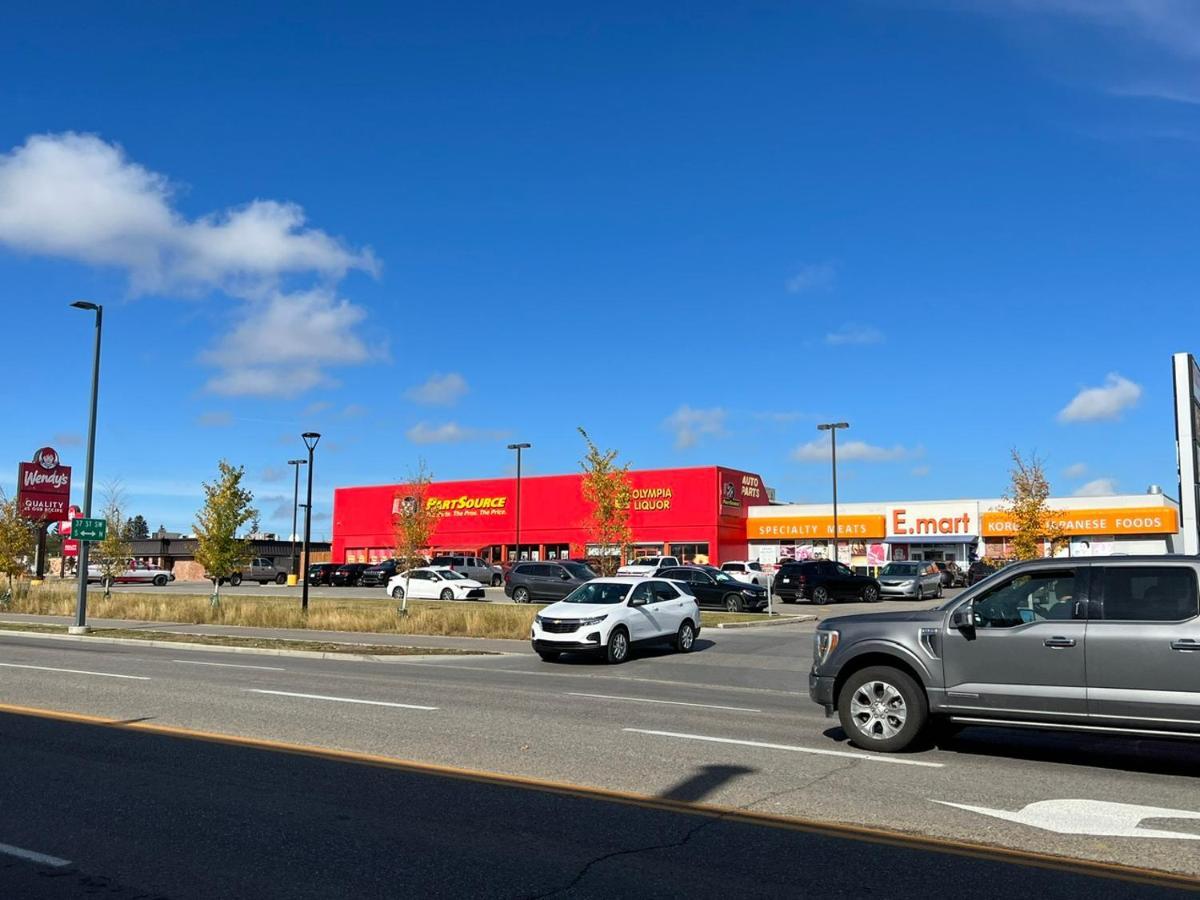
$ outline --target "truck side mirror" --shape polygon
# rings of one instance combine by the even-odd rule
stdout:
[[[975,614],[973,601],[969,601],[957,607],[951,614],[950,621],[950,626],[961,631],[974,630],[975,626]]]

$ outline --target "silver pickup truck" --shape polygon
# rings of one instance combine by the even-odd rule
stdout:
[[[257,581],[261,586],[273,582],[281,585],[287,582],[287,572],[277,567],[269,558],[254,558],[238,572],[233,573],[228,579],[229,584],[236,586],[243,581]]]

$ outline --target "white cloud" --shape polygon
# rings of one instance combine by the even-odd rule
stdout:
[[[1082,462],[1078,462],[1066,467],[1063,471],[1065,477],[1073,479],[1082,477],[1087,473],[1088,469],[1087,465]]]
[[[439,425],[431,425],[422,421],[408,429],[405,434],[409,441],[416,444],[455,443],[477,440],[494,440],[504,438],[505,432],[467,427],[452,421]]]
[[[879,329],[869,326],[865,326],[847,323],[836,331],[825,334],[824,341],[830,345],[863,345],[881,343],[884,339],[884,335]]]
[[[663,426],[674,433],[676,449],[684,449],[694,446],[702,436],[719,437],[725,434],[724,425],[727,414],[723,408],[696,409],[684,404],[664,420]]]
[[[1115,479],[1106,477],[1102,477],[1090,481],[1082,485],[1073,492],[1074,496],[1085,497],[1091,497],[1112,495],[1117,493],[1117,483]]]
[[[36,135],[0,158],[0,243],[20,251],[125,270],[133,293],[203,294],[216,289],[248,303],[234,331],[201,357],[222,370],[207,385],[217,393],[289,395],[327,381],[320,366],[357,364],[369,358],[363,343],[350,332],[364,317],[364,310],[336,297],[333,286],[353,268],[375,273],[379,265],[369,249],[354,250],[321,230],[306,227],[303,210],[295,204],[263,199],[189,219],[173,206],[175,189],[167,178],[129,159],[121,148],[92,135],[69,133]],[[317,286],[295,293],[280,289],[282,280],[311,277]]]
[[[1142,394],[1142,387],[1116,373],[1109,373],[1102,387],[1084,388],[1059,412],[1057,418],[1061,422],[1108,420],[1117,419],[1125,409],[1135,406]]]
[[[423,384],[409,388],[404,395],[413,402],[425,405],[452,405],[469,391],[469,387],[464,377],[458,373],[451,372],[443,375],[439,373],[433,375]]]
[[[829,262],[813,264],[804,264],[786,283],[786,288],[789,293],[801,293],[828,290],[833,286],[836,276],[836,266]]]
[[[231,414],[227,411],[211,411],[200,414],[196,420],[196,424],[202,427],[227,427],[231,425],[233,420]]]
[[[309,416],[313,416],[332,408],[332,403],[328,401],[316,401],[307,405],[304,410],[304,415]]]
[[[897,445],[889,448],[869,444],[863,441],[851,441],[838,440],[838,461],[850,461],[882,462],[902,459],[919,454],[919,452]],[[831,441],[826,435],[795,447],[791,454],[792,459],[803,462],[831,462]]]

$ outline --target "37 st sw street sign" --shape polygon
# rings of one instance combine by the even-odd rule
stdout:
[[[77,518],[72,521],[72,537],[79,541],[103,541],[107,534],[107,521],[103,518]]]
[[[45,447],[37,450],[32,463],[19,464],[17,497],[19,514],[24,518],[36,521],[59,521],[67,518],[71,483],[71,467],[60,465],[59,456],[53,448]]]

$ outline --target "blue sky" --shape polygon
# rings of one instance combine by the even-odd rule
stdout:
[[[577,424],[639,467],[724,464],[759,472],[786,500],[824,500],[829,476],[816,422],[847,419],[841,495],[857,500],[996,495],[1005,485],[1008,447],[1044,454],[1056,493],[1176,487],[1169,354],[1195,346],[1200,125],[1200,9],[1188,2],[1129,0],[866,1],[841,3],[347,4],[337,10],[291,4],[111,5],[10,11],[0,50],[0,260],[8,369],[0,397],[9,414],[0,449],[12,466],[49,441],[82,473],[90,342],[89,318],[66,304],[81,296],[106,305],[97,480],[122,482],[132,513],[186,531],[219,457],[245,465],[268,527],[288,532],[288,458],[303,455],[299,432],[319,429],[317,529],[327,531],[332,486],[401,480],[421,456],[440,479],[510,473],[509,440],[529,440],[528,472],[573,471],[581,454]]]

